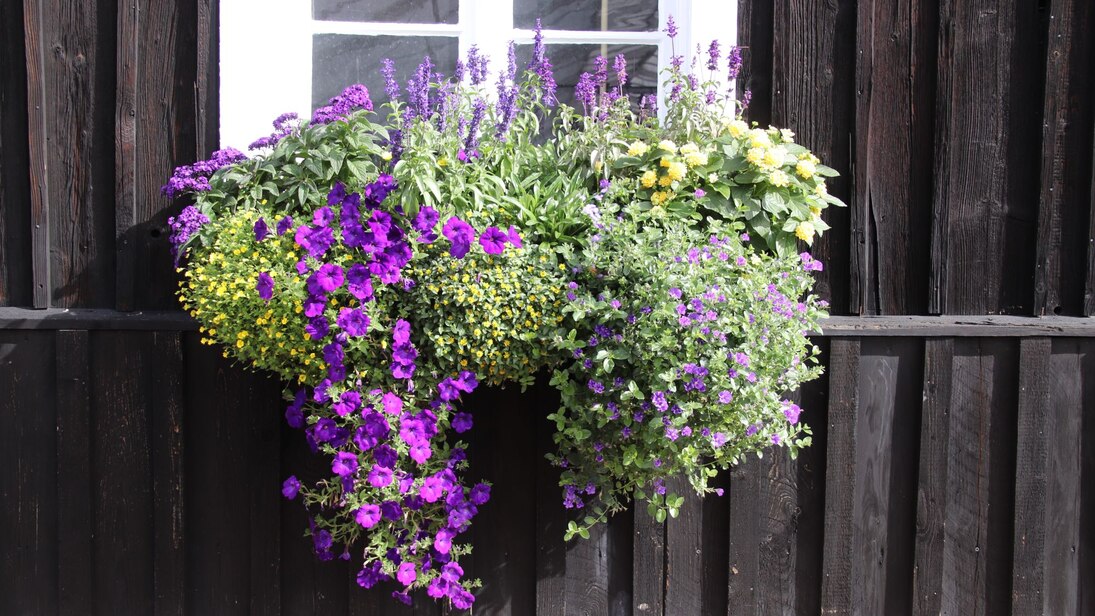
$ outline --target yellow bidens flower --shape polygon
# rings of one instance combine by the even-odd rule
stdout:
[[[819,196],[824,196],[828,194],[827,186],[823,180],[817,184],[814,189],[814,193]]]
[[[795,234],[798,239],[808,243],[812,243],[812,240],[815,233],[815,228],[813,224],[809,222],[800,222],[795,229]]]
[[[667,169],[667,177],[671,178],[673,181],[677,181],[683,178],[688,170],[684,163],[676,162],[672,162]]]
[[[393,156],[391,152],[387,151],[386,151],[381,154],[381,158],[386,161],[391,161]]]
[[[789,129],[785,128],[780,130],[780,137],[783,142],[789,143],[793,142],[793,140],[795,133]]]
[[[795,169],[798,175],[805,179],[811,178],[816,172],[816,165],[808,159],[803,159],[798,162]]]
[[[809,208],[811,213],[814,217],[820,217],[822,210],[819,206],[815,205],[811,205]]]
[[[648,145],[641,141],[637,141],[630,144],[627,154],[630,156],[641,156],[646,153],[649,149]]]
[[[653,187],[657,180],[657,175],[655,171],[651,170],[646,170],[640,178],[640,182],[644,188],[649,188]]]
[[[674,180],[670,175],[666,175],[659,178],[658,183],[659,187],[668,187],[673,184]]]
[[[675,153],[677,150],[677,146],[673,141],[667,140],[661,140],[658,145],[659,149],[666,151],[670,153]]]

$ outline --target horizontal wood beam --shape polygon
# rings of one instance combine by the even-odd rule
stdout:
[[[909,315],[905,316],[834,316],[822,321],[822,336],[829,337],[1095,337],[1095,317],[1030,317],[993,315],[977,316],[929,316]],[[186,313],[179,311],[148,311],[126,312],[104,309],[39,309],[0,307],[0,329],[30,329],[145,330],[192,331],[198,329],[198,324]]]

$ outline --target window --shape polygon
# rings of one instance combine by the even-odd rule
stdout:
[[[305,117],[350,83],[364,83],[377,103],[383,102],[384,90],[379,70],[384,57],[394,60],[403,81],[427,54],[443,74],[452,74],[456,62],[473,44],[490,56],[492,70],[504,64],[509,40],[516,42],[519,62],[530,55],[535,20],[540,17],[563,101],[571,104],[578,76],[591,67],[594,56],[626,54],[633,95],[657,91],[661,70],[668,66],[673,49],[664,31],[668,15],[673,15],[680,29],[675,44],[677,53],[687,55],[718,37],[725,49],[736,40],[736,3],[729,0],[226,0],[220,3],[220,130],[222,145],[244,149],[253,139],[269,133],[271,120],[289,110]]]

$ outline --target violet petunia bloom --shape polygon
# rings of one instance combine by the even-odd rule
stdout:
[[[260,242],[269,235],[269,230],[264,218],[260,217],[253,225],[253,230],[256,242]]]
[[[378,464],[373,466],[368,475],[368,480],[371,485],[376,488],[382,488],[391,484],[392,480],[392,472],[390,469]]]
[[[256,289],[260,298],[268,302],[272,298],[274,285],[274,281],[268,272],[263,272],[258,275],[258,280],[256,284]]]
[[[358,469],[358,459],[355,454],[348,452],[339,452],[332,462],[332,472],[341,477],[345,477],[353,474]]]
[[[354,337],[358,337],[366,335],[370,323],[370,319],[366,313],[359,309],[343,307],[340,311],[336,321],[337,325],[341,329],[348,335]]]
[[[397,416],[401,414],[403,409],[403,400],[396,394],[389,392],[384,394],[381,400],[383,410],[387,414],[393,416]]]
[[[397,345],[407,344],[410,340],[410,323],[403,319],[398,319],[392,331],[393,337],[393,342]]]
[[[479,483],[471,489],[469,496],[469,500],[476,505],[483,505],[490,499],[490,486],[484,483]]]
[[[371,280],[371,274],[366,266],[362,264],[354,264],[346,274],[347,289],[355,298],[362,302],[368,302],[373,300],[373,290]]]
[[[439,220],[440,215],[438,211],[429,206],[424,206],[420,208],[412,225],[414,229],[424,234],[430,233]]]
[[[511,225],[508,230],[507,235],[507,239],[511,245],[515,248],[522,248],[523,244],[522,239],[518,231],[515,227]]]
[[[368,529],[373,527],[380,521],[381,515],[379,506],[374,504],[366,504],[355,511],[355,521],[364,528]]]
[[[289,477],[283,482],[282,493],[285,498],[291,500],[296,497],[300,489],[301,485],[299,481],[294,475]]]
[[[416,568],[413,562],[402,562],[397,569],[396,577],[399,582],[405,586],[410,586],[417,578]]]
[[[479,243],[483,248],[485,253],[496,255],[500,254],[504,251],[507,235],[502,232],[496,227],[489,227],[480,234]]]
[[[287,215],[278,221],[276,228],[276,232],[278,236],[282,236],[289,230],[293,227],[293,220],[291,216]]]
[[[454,431],[458,433],[462,433],[471,429],[473,425],[472,415],[465,412],[455,413],[451,422],[451,425]]]
[[[443,227],[443,235],[451,241],[450,255],[455,258],[460,259],[464,257],[470,249],[471,243],[474,238],[474,229],[467,223],[456,217],[450,217]]]

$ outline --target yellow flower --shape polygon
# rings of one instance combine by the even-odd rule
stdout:
[[[708,154],[700,152],[696,152],[694,153],[690,153],[686,155],[685,159],[689,167],[702,166],[708,164]]]
[[[649,149],[648,145],[641,141],[637,141],[630,144],[627,154],[630,156],[641,156],[646,153]]]
[[[447,166],[448,162],[447,158],[445,157],[441,157],[437,162],[438,166],[443,168],[443,167]]]
[[[818,217],[819,217],[822,211],[820,207],[816,205],[811,205],[809,208],[813,216]]]
[[[729,124],[729,131],[732,137],[739,138],[743,136],[748,130],[748,124],[741,120],[735,120]]]
[[[780,130],[780,137],[782,141],[788,143],[793,142],[794,135],[796,134],[789,129],[784,128]]]
[[[655,171],[651,170],[646,170],[640,178],[640,182],[644,188],[650,188],[656,183],[657,179],[657,175]]]
[[[749,134],[750,141],[752,148],[761,147],[766,148],[772,145],[771,139],[767,132],[761,129],[758,128],[750,130]]]
[[[773,168],[782,166],[787,156],[786,148],[776,146],[778,147],[770,148],[765,152],[762,164],[767,167]]]
[[[765,156],[766,150],[761,147],[752,147],[747,152],[746,159],[750,164],[758,165],[762,162]]]
[[[664,191],[656,191],[651,197],[651,203],[655,206],[659,206],[663,204],[669,200],[671,193]]]
[[[778,169],[770,173],[769,180],[775,187],[782,187],[787,186],[790,182],[790,176],[781,170]]]
[[[815,228],[813,224],[809,222],[800,222],[795,229],[795,234],[797,238],[809,244],[811,243],[815,232]]]
[[[597,173],[601,172],[601,171],[603,167],[603,162],[599,160],[598,160],[594,162],[594,168]]]
[[[814,189],[814,193],[819,196],[824,196],[828,194],[827,187],[824,181],[820,181]]]
[[[658,183],[659,187],[667,187],[671,186],[674,180],[670,175],[666,175],[659,178]]]
[[[386,161],[391,161],[393,156],[391,152],[386,151],[381,154],[381,158]]]
[[[670,153],[674,153],[677,151],[677,147],[675,143],[669,140],[661,140],[658,145],[659,148]]]
[[[674,162],[669,165],[667,172],[668,177],[675,181],[682,179],[685,175],[687,171],[687,167],[682,163],[678,162]]]
[[[690,142],[685,144],[680,147],[679,152],[683,155],[693,154],[698,152],[699,150],[698,146],[694,142]]]
[[[804,179],[809,179],[816,173],[816,165],[807,159],[803,159],[798,162],[796,166],[796,173]]]

